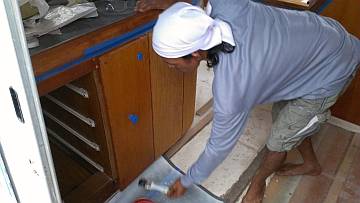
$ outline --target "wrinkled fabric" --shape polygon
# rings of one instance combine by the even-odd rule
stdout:
[[[200,8],[184,2],[178,2],[173,5],[162,13],[160,15],[154,27],[152,42],[154,51],[159,55],[166,58],[178,58],[192,53],[199,50],[207,50],[225,41],[234,46],[235,45],[230,26],[225,22],[219,19],[214,19],[210,17]]]
[[[207,178],[210,174],[227,156],[235,145],[244,128],[249,112],[254,105],[298,98],[311,99],[325,98],[339,93],[355,70],[360,60],[360,41],[350,34],[335,20],[306,11],[287,10],[264,5],[246,0],[231,0],[223,1],[209,0],[212,6],[211,17],[220,19],[226,22],[231,26],[236,45],[233,54],[219,53],[219,63],[214,69],[213,93],[214,101],[214,116],[211,134],[204,151],[195,163],[191,166],[186,175],[181,178],[182,184],[187,187],[194,183],[199,183]]]

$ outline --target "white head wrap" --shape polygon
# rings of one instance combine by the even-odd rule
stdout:
[[[161,56],[167,58],[178,58],[192,53],[198,50],[207,50],[215,46],[220,44],[224,41],[234,46],[235,46],[231,28],[226,22],[218,19],[214,19],[209,16],[200,8],[184,2],[178,2],[173,5],[161,13],[153,30],[153,37],[152,41],[155,52]]]

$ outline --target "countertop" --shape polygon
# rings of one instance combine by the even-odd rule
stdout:
[[[94,18],[80,19],[72,23],[61,28],[61,35],[44,35],[39,38],[40,46],[29,50],[31,56],[34,74],[37,78],[42,75],[50,72],[65,66],[69,66],[73,63],[80,60],[84,60],[84,57],[89,57],[88,51],[100,47],[105,43],[106,46],[110,41],[126,35],[131,39],[131,32],[145,25],[155,21],[160,11],[150,11],[142,13],[135,12],[133,6],[130,11],[127,11],[122,14],[112,15],[103,15],[99,10],[99,16]],[[141,30],[144,32],[151,30],[152,27],[147,26],[147,30]],[[137,31],[135,34],[139,35],[144,33]],[[135,4],[135,0],[132,0]]]
[[[118,38],[122,36],[127,35],[137,29],[145,25],[155,21],[160,11],[150,11],[143,13],[135,12],[133,6],[129,12],[128,10],[125,14],[111,15],[103,15],[100,11],[98,17],[85,19],[80,19],[62,28],[61,29],[62,35],[45,35],[39,38],[40,42],[40,47],[30,49],[34,73],[38,80],[39,76],[46,74],[50,77],[64,70],[64,67],[68,67],[75,63],[76,63],[89,59],[89,50],[100,47],[104,44],[111,44],[114,39],[119,41]],[[318,11],[319,9],[327,0],[317,0],[316,4],[312,6],[309,10]],[[264,0],[263,2],[268,4],[290,8],[293,7],[290,5],[277,4],[277,0]],[[152,26],[147,26],[147,28],[136,32],[137,37],[142,32],[144,32],[151,30]],[[135,5],[136,0],[130,0]],[[106,49],[114,48],[110,46]],[[94,57],[97,55],[91,55]]]
[[[102,16],[100,15],[97,17],[82,19],[80,19],[60,29],[62,34],[58,35],[52,35],[48,34],[44,35],[39,38],[40,46],[35,48],[29,49],[31,56],[47,50],[66,42],[74,39],[81,36],[97,30],[112,24],[119,21],[135,15],[134,11],[126,14],[114,16]]]

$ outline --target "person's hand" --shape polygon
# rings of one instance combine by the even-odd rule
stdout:
[[[165,9],[171,6],[175,1],[176,0],[138,0],[136,4],[135,10],[140,12],[144,12],[149,10],[158,9],[164,10]]]
[[[186,188],[181,184],[180,179],[177,179],[169,189],[168,193],[167,194],[168,197],[171,198],[178,198],[184,195],[187,189],[188,188]]]

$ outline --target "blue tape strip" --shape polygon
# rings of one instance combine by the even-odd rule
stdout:
[[[320,13],[333,1],[331,0],[326,0],[319,8],[319,9],[315,12],[319,14]]]
[[[156,22],[156,20],[155,20],[135,29],[130,32],[123,34],[119,36],[103,42],[89,48],[84,51],[84,56],[76,60],[70,62],[46,72],[40,75],[35,77],[36,82],[38,83],[42,81],[50,78],[68,69],[72,68],[72,67],[88,60],[94,57],[101,55],[111,49],[119,45],[127,42],[138,37],[143,34],[152,29]]]
[[[103,42],[97,45],[91,47],[85,50],[84,54],[87,55],[97,56],[102,54],[110,49],[115,47],[119,45],[137,37],[143,34],[149,30],[155,25],[156,21],[157,20],[154,20],[142,26],[137,28],[132,31],[119,36]]]

